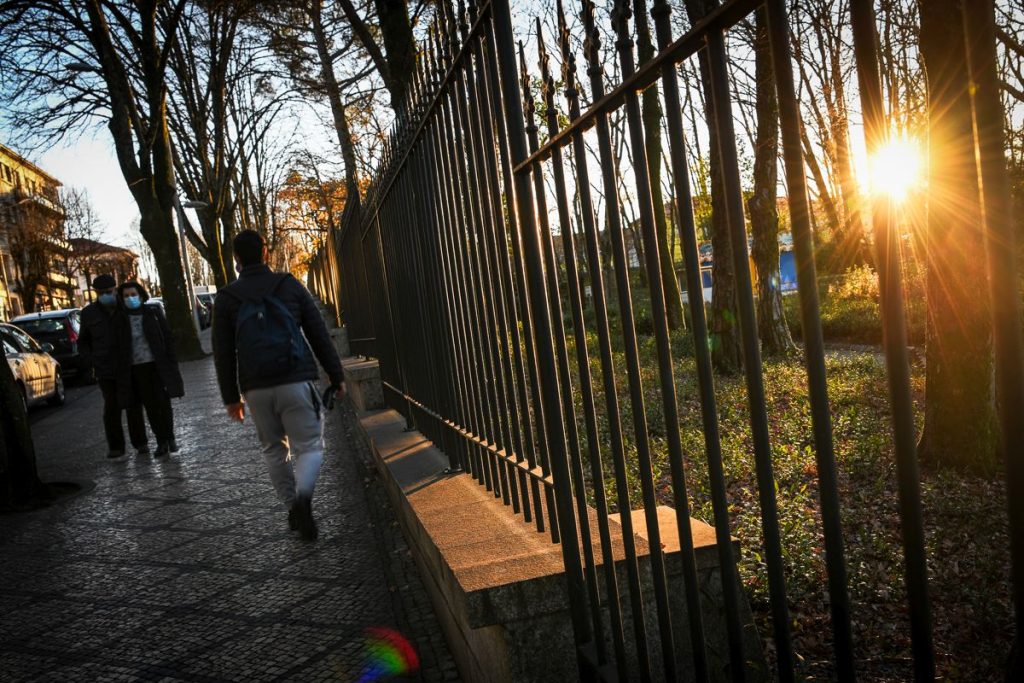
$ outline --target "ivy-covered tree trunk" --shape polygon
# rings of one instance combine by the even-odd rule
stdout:
[[[0,510],[16,509],[30,503],[40,492],[42,487],[37,474],[34,447],[22,396],[8,363],[3,347],[0,345]]]
[[[709,323],[713,364],[718,371],[732,375],[742,370],[742,351],[739,325],[736,277],[732,255],[733,247],[746,251],[746,245],[732,245],[727,216],[725,190],[718,148],[718,139],[711,97],[707,97],[706,114],[709,125],[709,170],[711,190],[712,216],[711,240],[714,257],[712,272],[713,289]],[[691,25],[697,22],[718,5],[717,0],[684,0]],[[705,58],[700,60],[702,86],[707,94],[711,92],[710,77]],[[702,299],[700,292],[690,294],[694,303]]]
[[[663,195],[661,182],[662,174],[663,145],[661,128],[662,112],[658,86],[656,82],[644,91],[641,98],[646,150],[657,239],[666,312],[670,329],[680,329],[685,325],[680,290],[673,263],[673,256],[668,237],[670,230],[666,216],[666,203]],[[636,25],[638,37],[638,54],[640,66],[652,59],[655,53],[645,0],[636,0]]]
[[[778,234],[779,230],[776,198],[779,124],[778,109],[767,29],[766,13],[763,8],[757,11],[755,34],[756,125],[754,159],[754,189],[748,203],[753,241],[753,255],[757,278],[757,310],[758,328],[763,354],[768,355],[790,354],[795,348],[783,311],[780,283]]]
[[[973,125],[961,8],[964,0],[920,0],[921,23],[920,44],[928,85],[928,195],[926,243],[927,265],[926,285],[927,307],[925,424],[919,447],[919,457],[938,463],[970,468],[986,468],[995,465],[998,439],[995,416],[991,306],[986,287],[987,275],[973,134]]]

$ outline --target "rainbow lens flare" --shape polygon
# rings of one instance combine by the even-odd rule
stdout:
[[[405,637],[395,630],[379,627],[366,629],[365,636],[365,657],[358,683],[369,683],[415,672],[419,667],[419,659],[413,647]]]

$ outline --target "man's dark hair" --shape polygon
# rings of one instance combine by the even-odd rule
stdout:
[[[265,244],[263,236],[254,230],[248,229],[238,233],[233,240],[233,249],[238,261],[242,267],[261,263],[263,259],[263,251]]]

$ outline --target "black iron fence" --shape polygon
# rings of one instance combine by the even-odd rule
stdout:
[[[521,518],[562,545],[581,677],[680,679],[686,670],[702,681],[722,674],[708,670],[684,457],[707,459],[728,645],[728,677],[743,681],[747,670],[741,615],[741,592],[732,543],[707,319],[701,305],[689,310],[703,429],[703,453],[684,453],[666,303],[661,286],[648,287],[655,351],[669,485],[680,535],[680,587],[671,580],[658,525],[659,482],[655,478],[636,324],[631,261],[619,208],[624,176],[637,204],[647,283],[663,281],[638,93],[653,83],[660,85],[674,210],[689,292],[702,292],[677,64],[698,57],[705,86],[707,125],[716,131],[732,244],[747,243],[724,33],[762,6],[767,15],[794,246],[824,540],[835,676],[854,681],[855,669],[837,479],[800,130],[784,0],[730,0],[675,39],[667,0],[652,2],[658,55],[637,69],[630,25],[632,2],[618,0],[609,13],[622,81],[612,88],[604,82],[597,11],[590,0],[582,2],[583,54],[591,102],[584,112],[569,23],[559,2],[557,43],[562,65],[558,86],[538,23],[540,107],[536,104],[522,46],[517,59],[508,0],[494,0],[457,9],[442,3],[423,48],[407,105],[399,115],[377,178],[312,265],[310,283],[347,323],[354,352],[379,358],[387,401]],[[1012,233],[1007,206],[997,115],[994,128],[978,125],[976,141],[991,245],[989,271],[996,312],[996,357],[1009,495],[1017,634],[1024,611],[1024,381]],[[886,200],[879,198],[874,213],[915,677],[931,681],[935,668],[897,239]],[[734,249],[744,368],[770,599],[771,637],[777,678],[793,681],[795,668],[767,410],[749,264],[743,249]],[[868,149],[882,144],[887,130],[881,103],[872,2],[853,0],[852,21]],[[649,584],[643,576],[630,514],[620,515],[622,558],[614,558],[610,512],[643,509],[649,546]],[[622,165],[608,121],[620,115],[633,162]],[[974,104],[983,124],[998,94],[980,90]],[[669,602],[679,591],[685,593],[686,615],[674,614]],[[968,30],[980,34],[993,29],[972,15]],[[690,642],[682,649],[676,636],[684,621]]]

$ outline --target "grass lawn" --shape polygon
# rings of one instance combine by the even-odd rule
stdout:
[[[901,541],[886,378],[881,356],[871,352],[830,350],[827,360],[835,448],[840,472],[839,481],[858,674],[860,680],[906,680],[912,677],[908,617],[903,580]],[[949,680],[999,680],[1012,637],[1006,504],[1001,473],[986,478],[924,469],[921,476],[928,547],[935,643],[941,676]],[[800,358],[765,361],[765,381],[793,637],[801,676],[811,679],[833,679],[830,624],[817,481],[806,379]],[[740,576],[769,654],[771,650],[768,593],[744,378],[718,376],[716,390],[733,534],[741,540]],[[713,524],[694,362],[686,352],[685,334],[679,338],[675,372],[692,515]],[[641,337],[641,365],[658,491],[663,503],[673,503],[653,337]],[[632,501],[641,501],[623,353],[616,352],[616,377],[630,462]],[[591,334],[591,357],[610,504],[615,502],[614,482],[596,341]],[[923,366],[912,368],[919,419],[923,396]]]

